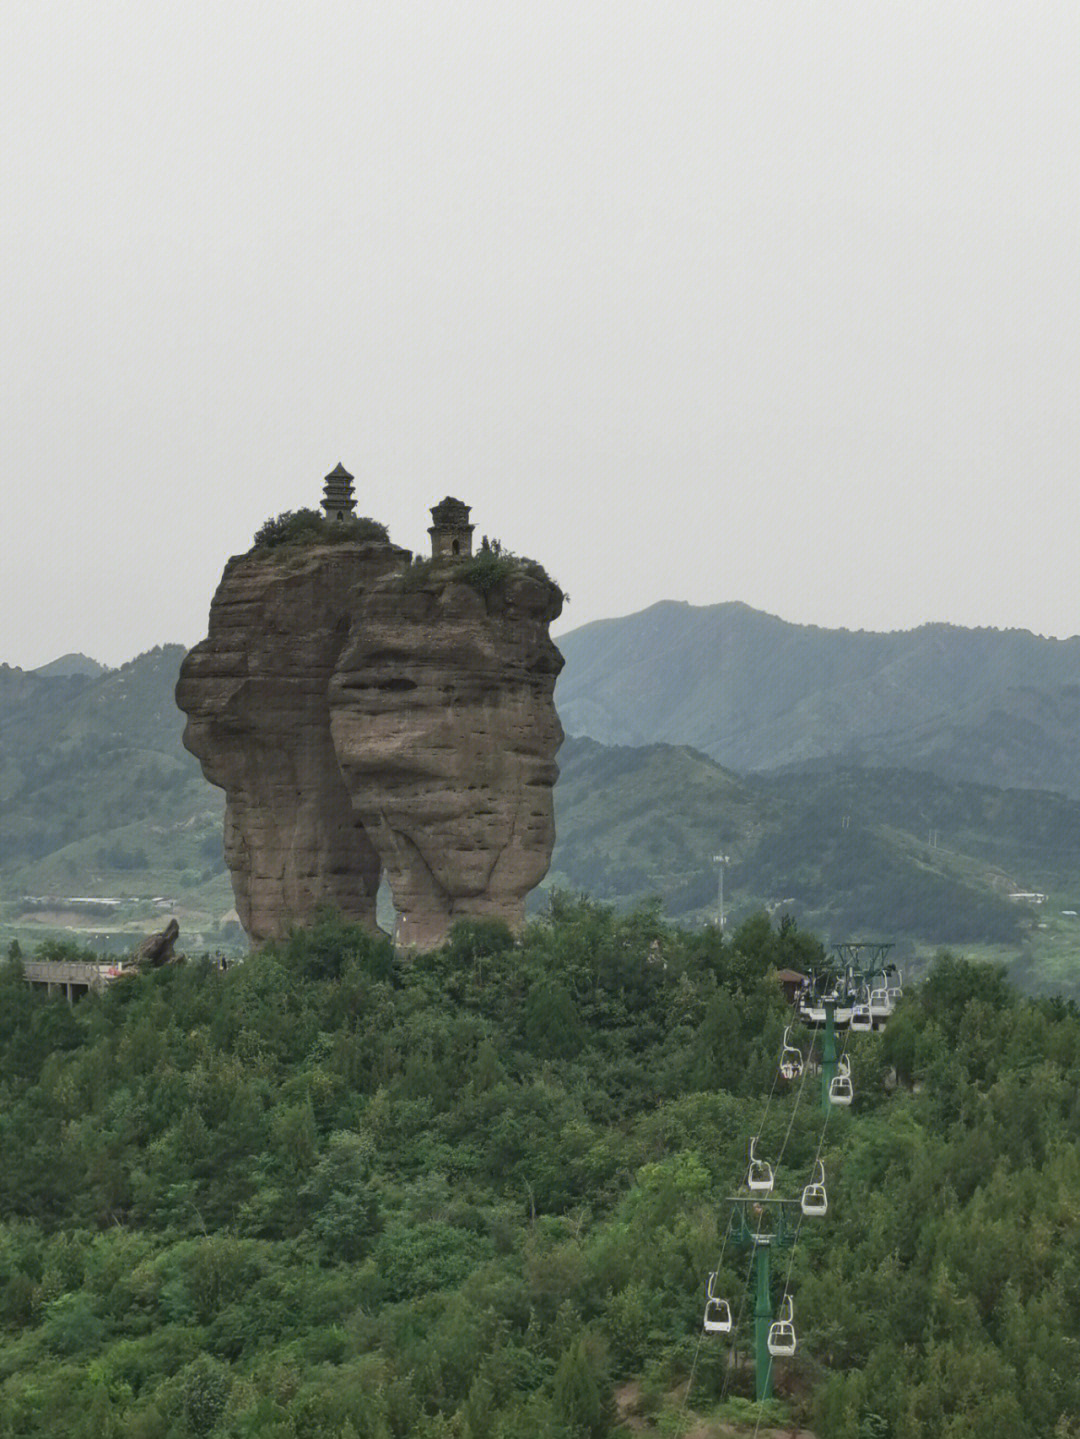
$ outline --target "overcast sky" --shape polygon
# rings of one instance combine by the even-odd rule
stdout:
[[[29,667],[76,649],[115,665],[158,642],[199,640],[220,570],[268,515],[320,501],[322,477],[340,459],[357,476],[358,510],[384,520],[398,544],[426,548],[429,507],[448,493],[470,502],[477,528],[542,561],[571,595],[563,629],[670,598],[701,604],[737,599],[797,622],[888,630],[935,620],[1071,635],[1080,629],[1078,486],[1080,366],[1080,7],[1075,0],[814,0],[545,0],[534,5],[457,0],[70,3],[6,0],[2,40],[2,661]]]

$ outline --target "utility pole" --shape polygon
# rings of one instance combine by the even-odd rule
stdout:
[[[723,892],[724,872],[725,865],[729,862],[729,856],[725,854],[718,854],[713,856],[713,862],[718,865],[718,881],[717,920],[718,930],[722,939],[724,924],[724,896]]]

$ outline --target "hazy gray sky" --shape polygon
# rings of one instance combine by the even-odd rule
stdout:
[[[595,0],[296,3],[6,1],[3,28],[1,660],[30,667],[75,648],[114,664],[157,642],[198,640],[222,564],[269,514],[319,501],[323,475],[340,459],[356,474],[360,511],[384,519],[397,543],[426,548],[429,506],[449,492],[471,503],[477,529],[541,560],[572,595],[564,628],[673,597],[701,604],[736,598],[796,621],[887,630],[931,620],[1078,632],[1080,6],[1073,0],[814,0]]]

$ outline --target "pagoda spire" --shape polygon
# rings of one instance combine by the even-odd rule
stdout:
[[[349,473],[339,461],[335,468],[325,477],[322,506],[326,519],[338,523],[353,518],[356,504],[353,492],[353,475]]]

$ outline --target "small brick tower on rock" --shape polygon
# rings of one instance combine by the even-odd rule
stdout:
[[[433,524],[429,528],[432,544],[432,557],[436,559],[461,557],[466,558],[472,555],[472,538],[474,527],[469,521],[470,506],[452,497],[447,497],[431,509]]]
[[[325,478],[322,506],[326,519],[335,522],[342,522],[353,517],[356,505],[353,493],[353,477],[340,462]]]

